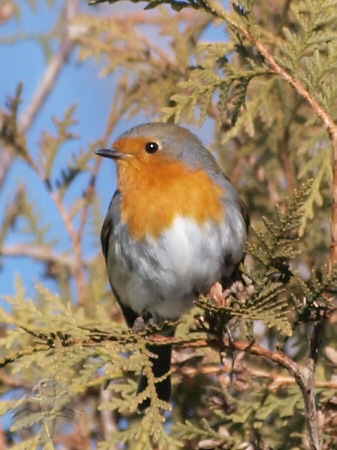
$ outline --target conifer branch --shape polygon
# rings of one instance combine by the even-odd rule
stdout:
[[[61,197],[57,190],[50,190],[50,195],[56,206],[67,230],[69,236],[73,244],[74,263],[73,266],[72,271],[75,281],[78,296],[78,300],[80,304],[84,301],[86,294],[86,282],[83,270],[82,259],[82,244],[77,231],[70,217],[69,211],[66,209]]]
[[[49,350],[48,346],[44,344],[34,345],[34,346],[30,346],[23,349],[14,353],[8,353],[5,357],[1,357],[0,360],[0,368],[4,367],[9,364],[16,362],[18,359],[26,357],[38,352],[45,352]]]
[[[267,349],[253,342],[249,343],[235,341],[231,342],[225,338],[222,342],[210,340],[189,343],[186,345],[198,348],[204,346],[209,346],[217,348],[221,351],[226,349],[233,351],[233,347],[236,351],[241,351],[264,358],[284,368],[293,376],[301,391],[305,407],[305,414],[310,440],[310,448],[313,450],[321,450],[321,439],[318,427],[316,402],[315,397],[315,377],[314,362],[311,358],[307,367],[301,366],[282,352],[278,351],[274,352]]]
[[[322,268],[327,252],[325,227],[330,206],[331,147],[325,129],[329,132],[337,162],[336,135],[332,118],[336,95],[336,53],[334,1],[326,0],[307,0],[298,7],[291,1],[278,2],[230,1],[231,8],[223,7],[220,0],[146,0],[146,10],[164,4],[180,11],[178,15],[164,7],[153,13],[128,11],[128,19],[106,6],[104,10],[75,14],[80,0],[70,0],[64,10],[73,8],[75,22],[61,16],[58,22],[67,32],[62,36],[79,47],[80,61],[95,57],[104,64],[102,76],[113,73],[117,80],[105,132],[98,145],[106,147],[117,122],[145,110],[152,119],[162,117],[160,111],[168,107],[185,123],[200,113],[201,120],[216,119],[219,127],[215,135],[214,148],[227,148],[221,156],[228,174],[248,204],[256,233],[250,233],[243,289],[236,283],[196,305],[205,310],[198,328],[191,331],[192,314],[180,321],[176,339],[162,336],[171,324],[164,324],[160,330],[154,326],[135,334],[120,325],[121,314],[107,290],[105,273],[98,261],[98,253],[87,259],[83,243],[90,231],[99,239],[99,196],[95,195],[96,178],[101,162],[89,148],[72,157],[68,166],[54,177],[61,146],[74,136],[67,130],[73,123],[71,108],[62,120],[55,119],[56,133],[43,132],[40,159],[36,161],[25,142],[25,132],[33,123],[44,102],[42,94],[23,131],[17,116],[20,88],[7,113],[0,114],[1,139],[38,174],[63,223],[56,238],[69,240],[69,253],[58,253],[53,237],[54,226],[40,213],[38,203],[18,194],[6,210],[0,238],[3,255],[23,256],[43,262],[60,294],[56,295],[38,284],[31,300],[27,298],[23,284],[18,281],[15,295],[5,298],[11,307],[1,309],[0,345],[4,348],[0,360],[2,385],[7,384],[10,392],[20,386],[29,387],[32,366],[36,377],[50,370],[68,386],[71,395],[80,394],[88,414],[83,430],[72,436],[75,448],[96,444],[98,432],[102,449],[115,448],[121,442],[128,447],[155,448],[175,448],[180,445],[193,448],[292,447],[321,448],[319,429],[326,448],[335,448],[334,417],[336,381],[315,378],[315,367],[319,375],[327,365],[337,363],[332,297],[336,292],[336,276]],[[179,423],[169,429],[163,425],[165,406],[158,404],[147,346],[169,345],[176,348],[173,359],[175,417],[185,417],[186,405],[194,417],[182,424],[179,444],[175,440]],[[150,378],[151,407],[139,421],[134,414],[139,398],[134,390],[141,366],[145,366]],[[220,42],[210,42],[201,37],[206,26],[213,21],[227,23],[228,35]],[[316,184],[308,185],[307,197],[290,205],[292,214],[287,214],[289,203],[283,199],[305,179],[312,177]],[[200,395],[199,377],[209,377],[217,393],[213,396]],[[337,201],[332,207],[332,233],[331,263],[336,260],[334,238],[337,234]],[[325,337],[327,361],[317,357],[328,315],[333,316]],[[235,330],[235,339],[227,339],[224,330],[230,320]],[[64,202],[71,186],[77,198],[71,206]],[[133,426],[118,431],[120,413]],[[322,214],[310,223],[305,219],[313,216],[313,206],[321,206]],[[255,342],[255,322],[266,324]],[[308,246],[300,257],[297,251],[297,240],[306,226],[298,248]],[[290,358],[285,343],[297,343]],[[77,295],[74,300],[68,281],[75,284]],[[337,167],[333,167],[334,185],[337,192]],[[213,137],[206,134],[200,138],[208,145]],[[229,364],[233,350],[238,353],[234,364]],[[12,372],[18,374],[18,382],[7,378]],[[10,233],[20,233],[13,246]],[[317,388],[324,389],[316,406]],[[281,28],[290,29],[284,41]],[[74,178],[84,172],[80,182],[73,183]],[[28,232],[29,243],[20,235]],[[50,36],[41,36],[49,46]],[[16,439],[23,438],[17,426]],[[171,44],[161,46],[161,38]],[[273,216],[273,204],[279,206]]]
[[[333,147],[333,169],[332,192],[331,232],[331,248],[329,264],[331,272],[332,266],[337,263],[337,124],[331,115],[321,104],[315,97],[304,85],[301,80],[293,78],[285,69],[278,64],[276,60],[267,48],[256,36],[249,32],[245,32],[246,37],[254,44],[269,66],[271,73],[278,75],[291,86],[292,86],[301,97],[306,100],[316,114],[321,120],[324,126],[327,130]]]

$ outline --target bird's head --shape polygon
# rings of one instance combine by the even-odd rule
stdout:
[[[178,161],[182,162],[194,170],[208,165],[214,167],[216,163],[211,155],[201,143],[199,139],[187,129],[173,124],[160,122],[144,124],[136,127],[122,134],[113,144],[111,149],[99,149],[95,154],[115,160],[118,165],[126,163],[134,164],[139,163],[152,165],[152,163],[163,161]]]

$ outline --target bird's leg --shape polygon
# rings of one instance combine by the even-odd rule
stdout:
[[[137,333],[144,330],[148,324],[153,325],[151,324],[155,324],[155,322],[150,313],[145,310],[143,310],[140,315],[136,318],[132,327],[133,332]]]

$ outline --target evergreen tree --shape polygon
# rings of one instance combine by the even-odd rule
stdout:
[[[50,238],[45,206],[30,197],[30,185],[12,186],[12,196],[0,225],[0,252],[4,266],[10,257],[23,256],[44,263],[45,271],[31,300],[27,298],[24,284],[18,275],[15,297],[3,297],[11,307],[0,309],[0,414],[12,414],[12,428],[0,431],[0,446],[16,449],[52,448],[62,440],[64,448],[135,449],[336,449],[336,320],[335,303],[337,272],[337,0],[243,0],[226,3],[215,0],[149,0],[139,3],[146,8],[142,11],[130,4],[127,12],[118,12],[119,0],[91,0],[92,6],[82,11],[76,0],[67,0],[54,30],[45,36],[12,36],[13,45],[21,39],[36,39],[48,53],[48,66],[30,107],[22,113],[20,103],[26,80],[8,95],[7,108],[0,112],[0,190],[11,166],[19,159],[29,168],[60,218],[59,241],[68,236],[68,250],[60,252],[57,241]],[[199,299],[194,309],[179,322],[176,338],[163,338],[154,325],[136,334],[126,327],[110,291],[99,245],[99,234],[105,211],[101,211],[100,194],[96,186],[101,160],[94,157],[94,149],[108,146],[117,125],[126,118],[144,113],[150,120],[172,121],[206,130],[220,164],[236,186],[249,209],[252,223],[245,261],[242,265],[243,280],[225,289],[217,285],[210,295]],[[56,163],[64,145],[72,142],[76,111],[70,100],[63,118],[54,118],[55,134],[42,130],[37,156],[27,144],[27,135],[52,88],[57,89],[56,78],[73,52],[85,67],[93,59],[104,65],[101,77],[115,72],[116,88],[103,138],[76,152],[63,169]],[[161,345],[173,342],[173,407],[157,399],[147,344]],[[20,1],[6,0],[0,3],[0,25],[20,13]],[[137,379],[142,366],[149,379],[146,393],[136,395]],[[151,396],[151,405],[142,416],[136,412],[145,395]],[[95,252],[89,256],[84,244],[88,238],[95,242]],[[55,290],[46,288],[45,278],[54,280]],[[15,233],[17,244],[9,244],[8,235]],[[66,423],[75,425],[72,434],[67,434]],[[27,394],[17,400],[24,387]]]

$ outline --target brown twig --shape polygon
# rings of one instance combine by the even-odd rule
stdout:
[[[66,16],[67,26],[61,42],[60,48],[57,54],[54,55],[50,61],[46,70],[31,102],[22,115],[19,125],[19,130],[21,134],[25,134],[31,126],[45,101],[52,90],[58,77],[74,46],[74,42],[69,36],[69,23],[75,16],[78,10],[79,0],[68,0],[66,8]]]
[[[71,255],[61,254],[54,253],[51,248],[47,245],[33,245],[22,243],[20,244],[4,245],[1,249],[1,253],[3,256],[20,257],[25,256],[37,260],[45,262],[52,262],[58,264],[67,268],[71,269],[73,265],[73,258]]]
[[[1,421],[0,424],[0,448],[8,448],[7,445],[8,444],[7,442],[6,435],[1,424]]]
[[[196,366],[183,365],[174,362],[172,365],[175,375],[186,377],[194,377],[201,374],[213,376],[211,375],[229,374],[233,372],[236,374],[242,374],[247,375],[253,378],[264,378],[272,382],[268,385],[268,391],[274,393],[283,387],[297,385],[295,378],[291,376],[280,375],[278,373],[251,367],[243,367],[239,368],[235,367],[233,369],[231,364],[225,365],[204,365],[196,367]],[[316,380],[316,387],[324,389],[337,389],[337,382],[335,381]]]
[[[103,430],[103,434],[106,440],[113,433],[119,430],[116,416],[116,412],[112,411],[108,409],[101,409],[100,413],[102,426]],[[111,402],[114,394],[112,390],[106,389],[101,386],[100,391],[100,396],[101,404],[103,405]]]
[[[5,356],[0,358],[0,368],[3,367],[7,366],[9,364],[14,362],[23,357],[32,355],[33,354],[39,352],[43,352],[48,351],[50,346],[49,346],[45,344],[41,344],[33,346],[27,347],[14,353],[10,353]]]
[[[14,157],[12,153],[5,149],[0,149],[2,150],[0,156],[0,190],[7,176],[10,167],[14,159]],[[0,127],[1,129],[1,124]]]

